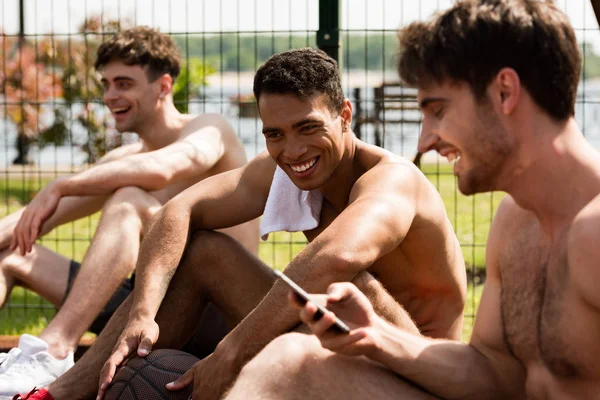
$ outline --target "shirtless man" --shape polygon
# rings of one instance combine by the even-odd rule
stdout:
[[[367,294],[380,314],[392,323],[418,335],[458,338],[461,332],[466,285],[465,269],[462,255],[439,194],[418,169],[408,161],[357,139],[351,131],[352,105],[343,95],[336,62],[320,50],[298,49],[274,55],[256,73],[254,85],[268,150],[242,168],[202,181],[174,198],[162,208],[143,242],[138,267],[138,281],[133,295],[119,308],[94,345],[72,369],[46,389],[32,394],[30,399],[84,399],[97,393],[102,397],[119,364],[132,352],[144,356],[153,347],[178,347],[188,338],[206,301],[212,301],[236,327],[220,342],[213,354],[201,360],[169,389],[176,390],[194,382],[194,399],[218,399],[235,378],[244,364],[274,338],[299,326],[298,313],[286,303],[287,286],[275,280],[272,270],[234,241],[210,230],[252,220],[263,214],[263,227],[292,230],[308,221],[295,218],[307,206],[306,215],[317,217],[302,228],[310,243],[287,265],[286,274],[310,291],[321,291],[334,281],[353,281]]]
[[[487,278],[470,343],[429,339],[392,326],[379,318],[361,293],[347,283],[331,285],[326,304],[355,330],[345,336],[328,333],[332,315],[313,323],[314,303],[302,308],[301,315],[328,350],[321,349],[313,340],[284,336],[270,345],[244,369],[229,398],[291,399],[320,398],[428,398],[428,394],[398,378],[398,374],[431,394],[447,399],[600,399],[600,292],[597,287],[600,280],[600,155],[586,142],[573,117],[582,61],[575,35],[567,17],[550,1],[516,0],[464,0],[431,21],[411,24],[401,34],[400,74],[406,82],[416,87],[424,118],[419,150],[434,150],[455,161],[454,170],[461,192],[468,194],[497,190],[508,191],[494,218],[487,246]],[[286,365],[276,369],[268,367],[280,363]],[[268,378],[254,379],[259,373]],[[284,375],[285,384],[277,383]],[[339,354],[367,357],[347,357]]]
[[[27,207],[0,220],[0,305],[4,304],[14,286],[20,285],[38,293],[61,309],[38,338],[23,334],[18,347],[0,355],[0,399],[10,398],[17,392],[48,384],[73,365],[73,353],[81,336],[90,328],[99,333],[111,314],[132,289],[129,280],[119,287],[133,271],[139,252],[140,240],[152,216],[164,203],[189,186],[212,175],[243,166],[246,162],[244,148],[229,124],[219,115],[194,116],[179,113],[173,104],[172,87],[180,69],[180,52],[169,36],[145,27],[138,27],[118,34],[99,48],[95,67],[101,72],[104,89],[104,102],[115,118],[117,130],[121,132],[137,132],[141,141],[111,151],[97,165],[77,174],[57,178],[40,191]],[[102,209],[100,222],[81,266],[65,257],[34,243],[38,237],[67,222],[89,215]],[[258,245],[258,221],[227,230],[250,251],[256,253]],[[108,308],[94,321],[109,300]]]

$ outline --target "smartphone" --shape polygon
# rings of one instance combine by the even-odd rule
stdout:
[[[306,291],[305,291],[293,281],[283,273],[277,270],[273,270],[275,274],[291,287],[294,292],[299,300],[304,302],[311,301],[310,297]],[[351,329],[342,321],[336,317],[334,323],[330,329],[333,329],[341,333],[349,333]],[[313,302],[317,307],[317,311],[313,319],[318,320],[323,317],[323,315],[329,311],[328,309],[320,305]]]

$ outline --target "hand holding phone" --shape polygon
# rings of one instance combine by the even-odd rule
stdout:
[[[310,295],[288,277],[280,271],[274,269],[274,273],[283,281],[288,284],[297,296],[298,300],[305,302],[311,301]],[[340,333],[348,333],[352,330],[342,321],[336,317],[334,323],[330,329],[334,329]],[[315,303],[317,307],[317,311],[313,319],[318,320],[323,317],[323,315],[329,311],[328,309],[320,305]]]

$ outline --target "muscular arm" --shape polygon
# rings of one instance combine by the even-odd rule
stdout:
[[[231,127],[219,116],[213,115],[203,115],[190,122],[184,129],[191,132],[184,138],[158,150],[129,155],[100,164],[74,175],[61,178],[57,181],[58,190],[62,196],[79,196],[108,194],[119,188],[129,186],[136,186],[149,191],[162,189],[173,181],[199,175],[213,167],[219,160],[224,152],[223,136],[230,134]]]
[[[167,203],[156,215],[149,231],[142,242],[137,267],[136,285],[131,315],[146,318],[154,318],[165,294],[170,281],[180,261],[191,230],[206,229],[219,229],[237,225],[256,218],[262,214],[267,198],[275,166],[267,155],[257,157],[244,167],[207,178],[186,190]]]
[[[315,240],[308,244],[286,268],[286,273],[308,292],[317,293],[324,292],[330,283],[341,281],[350,281],[360,272],[368,268],[378,259],[397,248],[407,233],[415,215],[418,192],[415,187],[416,173],[408,167],[397,164],[388,164],[375,167],[361,177],[356,183],[350,195],[349,204],[326,229],[321,232]],[[272,340],[279,335],[293,329],[300,321],[297,312],[286,304],[289,290],[283,283],[277,282],[261,302],[224,340],[220,346],[229,354],[238,357],[233,362],[238,369]],[[418,334],[418,330],[407,313],[401,323],[405,329]]]
[[[400,375],[412,381],[433,394],[446,399],[525,399],[524,387],[525,369],[519,361],[513,357],[504,341],[501,314],[501,284],[498,259],[503,232],[504,221],[511,218],[510,213],[506,212],[507,204],[503,204],[499,209],[491,229],[487,247],[486,263],[487,271],[485,287],[483,293],[470,343],[466,344],[456,341],[432,339],[410,334],[379,320],[375,329],[375,348],[369,357],[387,366]],[[507,198],[504,203],[509,203],[513,200]]]

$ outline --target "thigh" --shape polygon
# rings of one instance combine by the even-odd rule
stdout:
[[[235,326],[256,307],[272,286],[275,279],[273,271],[237,241],[226,234],[211,232],[198,232],[191,238],[159,310],[157,320],[161,326],[161,337],[164,330],[183,330],[184,332],[170,332],[169,337],[187,334],[185,342],[196,328],[206,305],[210,302],[221,311],[229,326]]]
[[[436,398],[418,387],[400,377],[387,367],[363,357],[350,357],[336,354],[322,347],[318,339],[313,335],[293,333],[281,336],[274,340],[243,369],[238,381],[226,399],[250,398],[273,399],[314,399],[318,398],[361,399],[395,399],[428,400]]]

